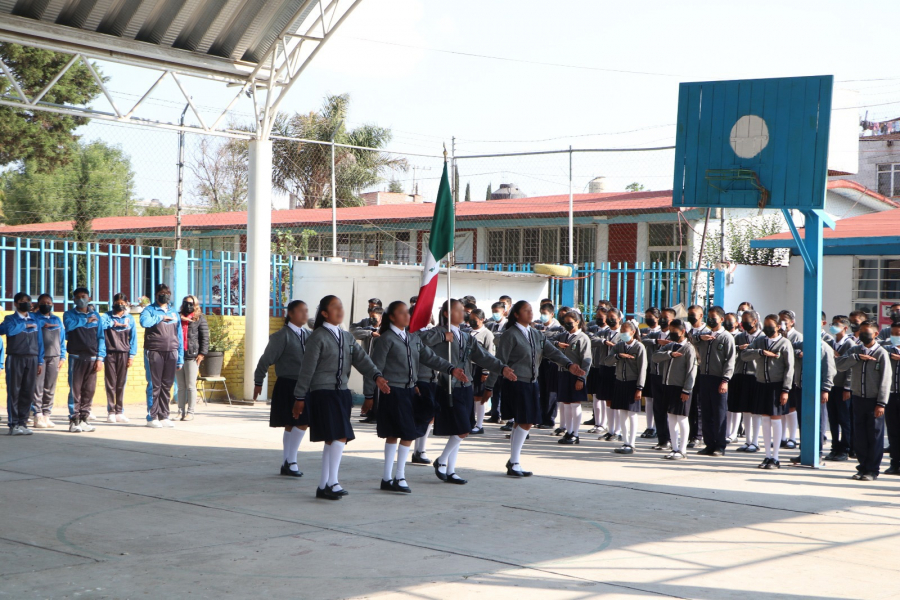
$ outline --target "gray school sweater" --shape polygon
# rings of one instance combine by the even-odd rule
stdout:
[[[306,328],[302,328],[302,337],[293,331],[289,326],[285,325],[279,330],[271,335],[263,354],[260,358],[254,373],[254,382],[255,386],[261,386],[271,365],[275,365],[275,373],[278,378],[296,379],[299,374],[304,356],[306,343],[312,332]]]
[[[515,372],[518,381],[527,382],[536,382],[538,374],[538,369],[543,357],[567,369],[572,361],[557,348],[547,341],[544,335],[532,327],[527,328],[530,337],[526,338],[524,333],[515,324],[511,324],[504,334],[496,343],[496,356],[502,364],[507,365]],[[485,385],[486,389],[493,389],[498,377],[498,373],[491,373]]]
[[[614,345],[618,342],[619,336],[619,329],[613,330],[608,327],[604,327],[591,336],[592,348],[592,363],[594,367],[599,367],[604,365],[604,361],[608,357],[614,346],[608,346],[605,342],[609,341]]]
[[[850,372],[852,394],[857,397],[875,399],[877,405],[886,406],[888,402],[891,387],[893,370],[888,352],[881,346],[876,341],[870,349],[861,344],[857,345],[850,349],[846,355],[836,360],[837,370]],[[858,354],[867,354],[876,359],[873,361],[858,359]]]
[[[371,356],[372,361],[392,387],[407,388],[413,388],[419,380],[420,363],[426,365],[431,368],[448,374],[454,367],[446,360],[440,357],[417,336],[407,332],[406,342],[394,330],[387,330],[374,340]],[[374,379],[366,379],[364,386],[364,395],[368,398],[373,397],[376,388]]]
[[[657,340],[663,339],[664,340],[668,338],[668,331],[657,328],[651,329],[645,329],[641,339],[642,344],[644,345],[649,362],[648,368],[651,375],[659,375],[660,364],[652,361],[652,356],[665,346],[657,343]]]
[[[782,336],[771,339],[761,335],[746,349],[741,352],[742,360],[755,360],[756,378],[757,383],[774,383],[781,382],[783,391],[788,392],[791,388],[793,380],[794,362],[794,350],[790,341]],[[778,354],[778,357],[767,357],[762,353],[766,350]]]
[[[736,354],[734,374],[740,374],[744,375],[755,376],[756,362],[754,359],[748,360],[744,360],[741,350],[736,349],[744,344],[752,345],[753,341],[759,337],[764,337],[761,331],[758,329],[752,334],[742,331],[735,335]]]
[[[571,334],[567,333],[556,340],[556,344],[563,343],[568,344],[567,348],[561,349],[564,355],[573,363],[577,364],[586,372],[589,370],[592,363],[591,341],[585,332],[581,331]],[[567,367],[559,366],[560,370],[566,370]]]
[[[487,352],[479,342],[470,334],[460,330],[458,334],[454,334],[454,338],[452,342],[441,341],[431,349],[439,356],[446,356],[449,348],[450,356],[450,362],[454,368],[459,368],[463,370],[468,378],[469,382],[465,384],[458,380],[452,379],[453,388],[471,387],[473,378],[473,362],[477,364],[490,373],[489,377],[498,377],[506,364]],[[446,387],[448,383],[449,374],[445,372],[432,371],[439,374],[439,385]],[[443,329],[441,326],[433,329]]]
[[[705,341],[697,337],[696,346],[699,364],[698,369],[698,375],[706,375],[720,378],[727,382],[732,376],[734,372],[736,354],[734,337],[723,329],[716,332],[709,330],[702,333],[716,336],[714,340]]]
[[[646,379],[648,364],[645,348],[640,341],[633,340],[629,345],[620,340],[604,361],[605,366],[614,366],[616,370],[616,380],[621,381],[637,381],[637,390],[642,390]],[[620,353],[632,355],[634,359],[619,358]]]
[[[834,379],[836,371],[835,362],[833,351],[829,345],[823,340],[821,346],[821,390],[828,392],[834,385]],[[803,351],[803,342],[793,344],[795,352],[795,366],[793,378],[793,385],[798,388],[802,388],[803,361],[799,353]]]
[[[691,394],[696,379],[697,367],[696,349],[688,341],[666,344],[651,356],[651,361],[658,366],[663,385],[681,387],[683,393]],[[673,357],[672,352],[679,352],[683,356]]]
[[[382,374],[349,332],[340,329],[340,339],[324,325],[313,331],[306,343],[306,348],[294,393],[295,398],[304,400],[309,392],[320,390],[346,390],[351,366],[361,373],[364,379],[375,379]]]
[[[832,344],[833,349],[836,354],[835,361],[839,358],[844,356],[858,343],[848,336],[844,336],[840,341],[834,340]],[[850,391],[850,383],[848,379],[848,371],[837,370],[834,380],[834,387]]]

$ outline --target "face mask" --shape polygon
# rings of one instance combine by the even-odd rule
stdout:
[[[896,323],[900,322],[900,311],[890,311],[890,316],[892,323]]]
[[[602,317],[598,317],[594,320],[598,326],[602,327],[606,325],[606,319]]]
[[[696,326],[698,324],[699,320],[695,315],[689,315],[688,317],[688,321],[692,326]]]
[[[768,337],[772,337],[775,335],[776,331],[775,327],[770,325],[767,325],[763,327],[763,333]]]
[[[39,308],[39,312],[44,315],[50,314],[53,310],[53,306],[52,305],[48,305],[44,304],[46,305],[40,305]]]
[[[900,345],[900,336],[894,336],[892,335],[890,339],[892,345],[896,346]]]
[[[563,322],[563,326],[566,331],[570,331],[574,330],[574,323],[569,321]]]
[[[680,333],[676,333],[670,332],[669,335],[669,340],[675,343],[680,343],[682,342],[684,338],[683,337]]]
[[[170,299],[170,295],[166,293],[161,293],[157,295],[157,301],[160,305],[167,304],[169,303]]]
[[[829,327],[829,332],[833,335],[838,335],[843,331],[843,327],[841,326],[839,326],[833,325]]]
[[[723,324],[724,329],[729,332],[733,331],[735,328],[735,323],[732,321],[724,321]]]
[[[192,302],[185,302],[183,305],[183,309],[186,313],[190,313],[194,311],[194,303]]]
[[[859,330],[861,326],[861,324],[855,323],[851,323],[850,328],[853,333],[857,333]]]
[[[612,328],[614,328],[618,325],[618,321],[614,318],[608,318],[607,321],[607,325]]]
[[[862,343],[866,345],[871,344],[874,340],[874,335],[869,332],[864,332],[859,334],[859,338]]]
[[[492,319],[497,322],[501,321],[503,318],[503,313],[501,312],[494,312],[492,315]]]
[[[742,315],[743,315],[745,311],[743,310],[739,310],[738,312],[737,310],[737,315],[739,319],[740,319]]]
[[[541,313],[539,318],[542,323],[548,323],[550,319],[550,315],[545,313]]]
[[[630,333],[624,332],[620,334],[619,339],[623,342],[627,344],[629,344],[632,340],[632,336]]]
[[[742,324],[742,329],[747,332],[751,334],[755,327],[752,323],[747,321],[743,321]]]
[[[123,304],[118,304],[114,305],[114,307],[115,312],[117,312],[121,313],[126,311],[127,309],[127,305]]]
[[[714,329],[717,327],[719,323],[715,317],[709,317],[706,322],[706,323],[710,328]]]
[[[661,329],[667,329],[669,324],[669,319],[666,317],[661,317],[659,320],[659,325]]]
[[[29,302],[20,302],[16,304],[18,312],[26,313],[31,310],[31,303]]]
[[[789,330],[788,329],[788,325],[786,321],[782,320],[781,322],[780,320],[780,328],[785,331]]]
[[[650,317],[646,317],[645,320],[646,324],[651,328],[655,328],[658,324],[658,320],[655,318]]]
[[[75,298],[74,303],[75,307],[79,309],[86,309],[89,303],[89,298],[80,297],[79,298]]]

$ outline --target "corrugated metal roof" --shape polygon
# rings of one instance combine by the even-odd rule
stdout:
[[[91,49],[124,55],[134,55],[148,60],[239,77],[250,71],[291,23],[288,33],[295,33],[314,9],[318,15],[317,1],[309,0],[0,0],[0,39],[42,45],[63,51],[70,47],[72,51]]]

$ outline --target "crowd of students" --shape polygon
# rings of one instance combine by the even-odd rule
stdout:
[[[667,460],[682,461],[703,441],[699,455],[724,456],[729,447],[740,453],[764,453],[759,469],[779,469],[781,450],[799,447],[803,342],[790,309],[761,317],[747,301],[731,314],[719,307],[690,306],[682,320],[673,308],[648,308],[641,325],[604,300],[598,304],[594,321],[588,325],[579,311],[543,300],[536,316],[530,304],[503,295],[486,316],[471,296],[443,303],[437,323],[412,334],[407,329],[417,300],[391,302],[385,309],[378,298],[369,300],[368,317],[343,330],[344,309],[339,297],[325,296],[316,307],[310,328],[308,306],[298,299],[289,304],[284,329],[273,335],[256,369],[256,395],[271,364],[278,375],[271,403],[270,426],[284,428],[282,475],[300,477],[296,454],[308,427],[312,441],[325,443],[316,497],[336,501],[349,493],[339,484],[338,472],[345,444],[354,439],[348,381],[351,365],[363,375],[365,400],[361,413],[363,423],[375,423],[378,437],[384,439],[384,465],[380,487],[388,492],[411,493],[406,477],[406,463],[432,465],[437,479],[454,485],[467,483],[457,471],[458,450],[467,436],[484,434],[484,423],[501,423],[510,441],[506,475],[519,478],[533,475],[521,467],[523,448],[532,428],[553,430],[561,445],[581,444],[581,425],[604,441],[622,442],[613,452],[625,456],[634,455],[642,410],[647,424],[640,438],[657,440],[651,448]],[[824,461],[858,460],[856,479],[869,481],[879,477],[886,429],[891,442],[891,464],[885,474],[900,475],[900,303],[890,310],[894,325],[881,330],[860,311],[834,316],[830,325],[822,314],[821,391],[823,433],[830,431],[831,449]],[[447,438],[440,455],[432,461],[426,454],[430,435]],[[583,424],[582,408],[591,402],[594,416]]]
[[[6,372],[7,394],[7,424],[11,436],[30,436],[34,429],[56,428],[52,413],[60,369],[68,359],[68,431],[74,433],[93,432],[93,403],[97,385],[97,374],[103,370],[107,405],[107,424],[129,423],[124,411],[125,384],[138,350],[137,327],[127,295],[120,293],[114,295],[109,311],[101,314],[95,309],[89,290],[77,287],[71,295],[72,307],[60,317],[54,313],[54,300],[50,294],[40,294],[35,305],[27,292],[17,293],[14,298],[14,312],[6,316],[0,326],[0,335],[6,336],[6,344],[0,343],[0,363]],[[173,390],[177,400],[177,414],[181,421],[192,421],[195,408],[197,369],[209,349],[209,330],[196,296],[185,296],[179,309],[174,308],[169,287],[163,284],[157,286],[155,301],[141,311],[138,322],[144,330],[143,357],[147,383],[147,426],[155,428],[175,427],[169,411]]]

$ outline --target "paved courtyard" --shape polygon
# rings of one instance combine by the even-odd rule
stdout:
[[[535,433],[526,445],[524,465],[537,473],[532,479],[514,480],[504,477],[507,441],[496,426],[463,443],[457,470],[471,481],[466,487],[438,482],[431,468],[407,467],[411,496],[379,492],[382,446],[370,425],[360,425],[344,456],[340,480],[352,495],[336,503],[314,499],[321,446],[302,442],[299,463],[306,475],[298,480],[278,476],[282,434],[267,427],[267,408],[203,406],[197,419],[171,430],[99,423],[95,434],[40,431],[27,438],[0,437],[0,598],[357,598],[476,598],[555,599],[664,597],[757,600],[797,598],[900,598],[900,478],[883,477],[869,484],[850,481],[851,463],[816,471],[789,466],[773,472],[756,470],[757,456],[695,457],[674,465],[642,443],[632,458],[611,454],[612,446],[584,433],[581,446],[561,446],[545,431]],[[441,441],[429,444],[434,457]]]

